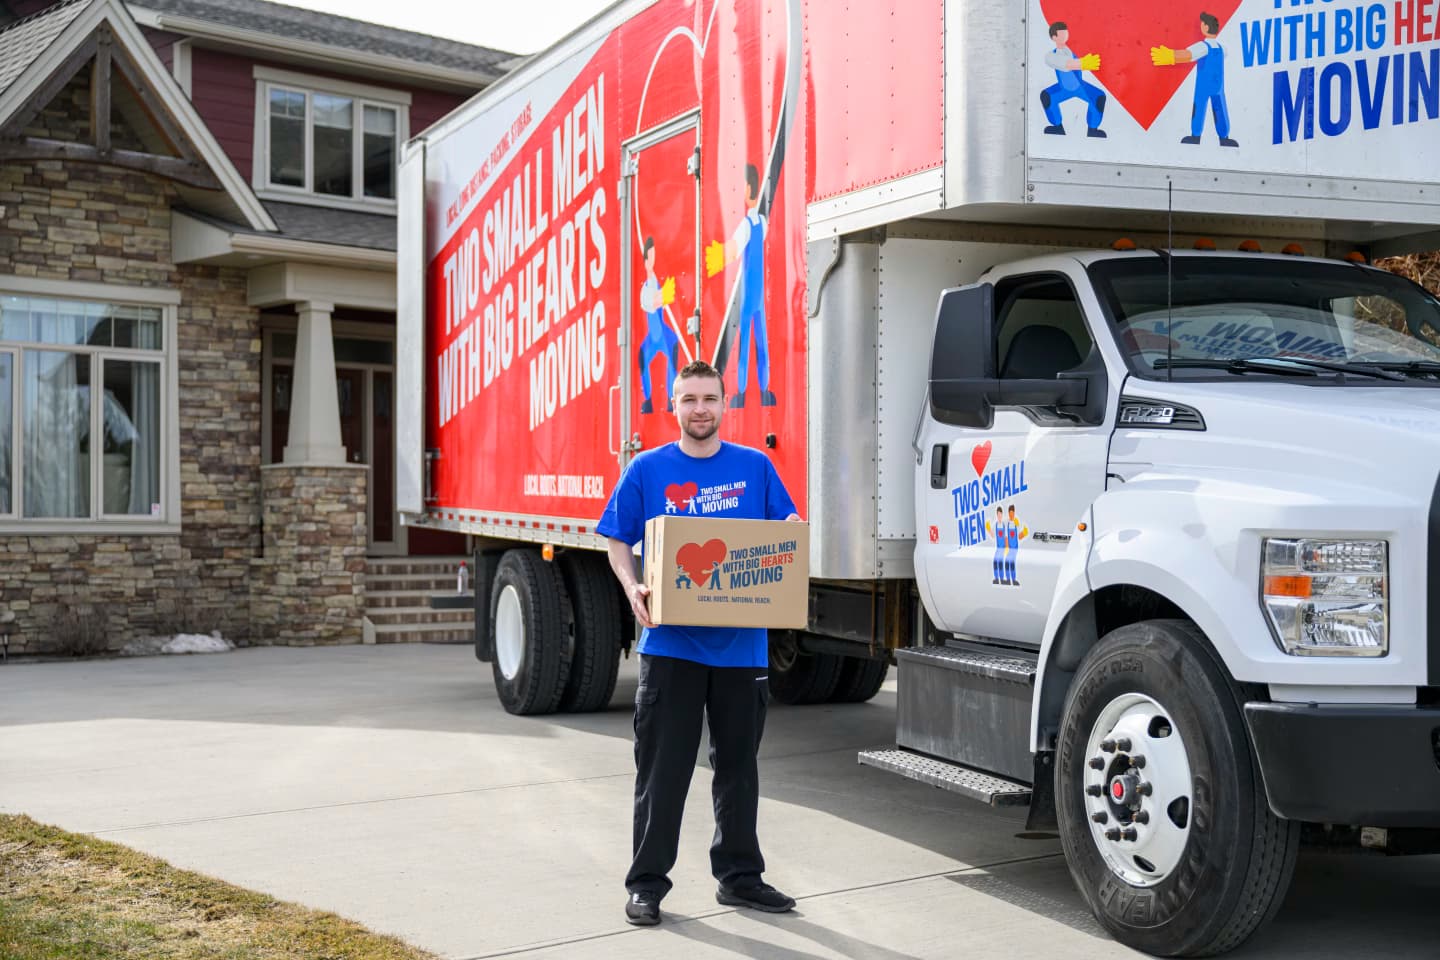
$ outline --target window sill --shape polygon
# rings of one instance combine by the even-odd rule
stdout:
[[[79,536],[90,537],[113,536],[178,536],[181,532],[181,524],[147,520],[134,522],[114,521],[95,521],[86,519],[69,521],[57,520],[36,520],[32,521],[0,520],[0,535],[11,536]]]

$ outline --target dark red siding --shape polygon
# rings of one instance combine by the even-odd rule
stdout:
[[[377,82],[373,77],[310,69],[304,66],[256,59],[194,47],[192,54],[192,101],[200,115],[244,178],[252,180],[254,132],[256,111],[254,69],[258,65],[308,76],[346,80],[411,94],[410,133],[415,134],[432,124],[467,98],[459,95]]]

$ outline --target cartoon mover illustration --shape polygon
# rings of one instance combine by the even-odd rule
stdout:
[[[674,302],[675,282],[673,277],[668,278],[661,284],[655,272],[655,246],[653,237],[646,236],[643,247],[643,260],[647,276],[641,288],[639,302],[646,319],[646,334],[639,347],[638,360],[644,400],[640,409],[641,414],[653,413],[652,389],[650,367],[657,354],[664,357],[666,373],[664,392],[667,397],[667,411],[673,410],[673,404],[668,398],[672,384],[679,369],[678,359],[679,337],[665,320],[665,308]]]
[[[1176,50],[1164,45],[1151,48],[1152,63],[1156,66],[1171,66],[1193,62],[1197,63],[1190,135],[1182,138],[1180,143],[1193,145],[1201,142],[1207,108],[1213,113],[1215,130],[1222,147],[1239,147],[1238,142],[1230,137],[1230,120],[1225,93],[1225,51],[1217,39],[1220,29],[1219,18],[1209,13],[1202,13],[1200,17],[1201,41],[1187,48]]]
[[[1064,21],[1054,21],[1049,28],[1049,35],[1055,44],[1054,50],[1045,57],[1045,63],[1056,71],[1057,82],[1041,91],[1040,99],[1048,124],[1043,133],[1053,135],[1066,135],[1060,105],[1072,99],[1083,99],[1087,105],[1086,120],[1088,138],[1106,138],[1107,134],[1100,128],[1107,99],[1105,93],[1098,87],[1083,79],[1082,72],[1094,72],[1100,68],[1099,54],[1089,53],[1077,58],[1069,49],[1069,27]]]
[[[1030,531],[1017,518],[1014,504],[1008,506],[1008,518],[1002,507],[996,506],[996,516],[993,527],[988,520],[986,525],[987,531],[994,539],[996,545],[993,563],[994,571],[993,584],[1019,586],[1016,563],[1020,541],[1028,537]]]
[[[766,218],[760,211],[760,182],[758,169],[752,164],[747,164],[744,171],[748,212],[737,226],[729,242],[711,241],[705,252],[707,276],[713,277],[724,270],[726,265],[740,258],[741,268],[738,296],[740,308],[739,361],[736,392],[729,403],[732,408],[745,407],[748,380],[748,347],[753,338],[755,346],[757,378],[759,382],[761,406],[776,406],[776,398],[770,389],[770,366],[765,311],[764,268],[764,241]]]

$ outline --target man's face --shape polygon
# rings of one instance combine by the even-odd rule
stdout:
[[[653,272],[655,257],[655,249],[653,245],[644,251],[643,261],[647,271]]]
[[[679,379],[675,382],[673,402],[678,423],[683,433],[694,440],[703,442],[714,436],[719,428],[723,412],[723,388],[718,378],[705,376],[693,376]]]
[[[1056,32],[1053,39],[1056,46],[1060,47],[1068,45],[1069,33],[1068,29],[1061,29]]]

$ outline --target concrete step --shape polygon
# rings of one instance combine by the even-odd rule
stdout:
[[[469,557],[400,557],[398,558],[367,558],[367,572],[375,576],[383,576],[417,574],[448,575],[453,579],[460,562],[464,561],[472,567],[474,562]]]
[[[415,642],[461,644],[470,644],[474,642],[473,627],[458,628],[455,624],[441,623],[424,623],[422,624],[375,624],[373,628],[374,643],[404,643]]]
[[[455,599],[457,603],[469,608],[473,601],[473,594],[458,595],[454,593],[453,584],[449,590],[379,590],[369,589],[367,584],[365,595],[365,603],[368,608],[399,607],[431,607],[430,600],[431,595]]]
[[[367,609],[366,615],[377,627],[381,625],[419,625],[448,624],[457,626],[470,627],[473,623],[473,614],[467,610],[435,610],[428,607],[412,606],[410,607],[379,607]]]
[[[367,573],[366,582],[367,592],[409,592],[421,595],[448,589],[454,591],[456,584],[456,577],[453,571],[443,575],[427,574],[378,574],[372,571]]]

